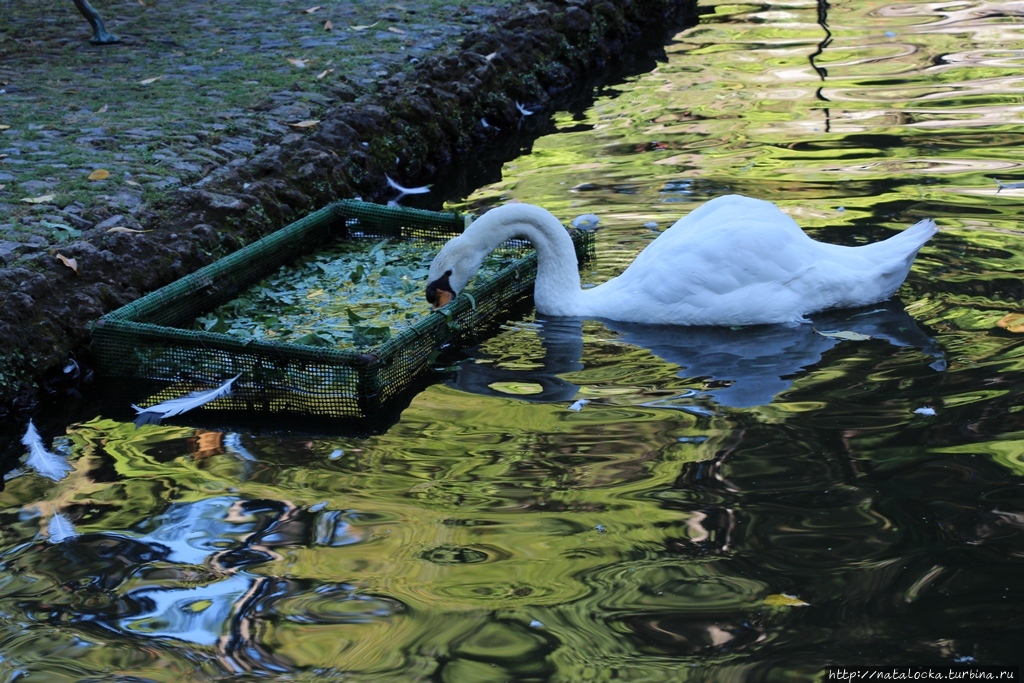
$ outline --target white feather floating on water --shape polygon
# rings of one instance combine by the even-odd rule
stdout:
[[[38,432],[30,419],[26,432],[21,441],[29,450],[29,455],[26,464],[35,470],[41,475],[56,481],[62,480],[72,468],[65,458],[46,449]]]
[[[994,179],[998,187],[996,194],[998,194],[1001,190],[1006,189],[1019,189],[1024,188],[1024,182],[1004,183],[997,179]]]
[[[524,105],[517,101],[516,100],[515,105],[522,116],[532,116],[535,112],[527,109]]]
[[[49,543],[58,544],[67,540],[71,540],[79,536],[72,523],[67,517],[60,513],[55,513],[47,525],[47,535]]]
[[[141,408],[133,404],[131,405],[138,413],[135,423],[136,427],[148,424],[160,424],[162,419],[178,415],[203,405],[230,393],[233,382],[241,376],[240,373],[213,390],[193,392],[179,398],[169,400],[147,408]]]
[[[390,187],[394,189],[400,193],[394,202],[406,195],[413,194],[419,194],[428,193],[430,190],[430,186],[425,186],[413,188],[408,188],[401,185],[396,182],[387,175],[385,174],[386,180]]]

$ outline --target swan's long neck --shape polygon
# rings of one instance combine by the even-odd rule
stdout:
[[[552,214],[541,208],[525,204],[509,204],[490,211],[468,227],[463,236],[480,242],[488,253],[507,239],[516,238],[527,239],[538,252],[538,268],[534,297],[537,310],[547,315],[560,316],[573,316],[579,314],[579,300],[582,293],[577,261],[574,246],[567,230]]]

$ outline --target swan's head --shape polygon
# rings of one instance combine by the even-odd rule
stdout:
[[[479,269],[489,250],[465,235],[460,235],[447,242],[435,257],[430,267],[427,281],[426,300],[436,308],[446,305],[466,286]]]

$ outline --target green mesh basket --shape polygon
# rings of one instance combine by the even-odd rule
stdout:
[[[424,374],[437,351],[468,346],[492,331],[531,296],[536,272],[536,253],[523,241],[511,241],[502,246],[520,257],[441,309],[429,314],[377,346],[359,351],[240,339],[226,334],[185,329],[198,316],[229,301],[277,269],[336,240],[420,239],[440,243],[462,232],[464,220],[460,214],[383,206],[349,199],[328,206],[228,256],[102,317],[92,328],[92,351],[98,371],[104,376],[176,382],[173,394],[156,398],[170,398],[188,389],[209,388],[240,374],[231,394],[204,406],[209,409],[269,412],[358,419],[372,417],[386,410]],[[587,262],[593,253],[593,233],[572,231],[579,264]]]

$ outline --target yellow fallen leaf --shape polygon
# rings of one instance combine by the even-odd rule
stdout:
[[[11,128],[11,126],[7,125],[0,124],[0,130],[6,130]]]
[[[303,13],[310,14],[314,13],[322,9],[322,6],[316,6],[303,10]]]
[[[805,602],[794,596],[786,594],[774,594],[766,597],[764,601],[764,605],[775,607],[797,607],[810,606],[809,603]]]
[[[67,257],[62,254],[56,253],[56,258],[60,261],[66,266],[71,269],[77,274],[78,272],[77,263],[76,259]]]
[[[293,127],[302,129],[314,127],[320,123],[320,120],[306,120],[298,122],[287,124]]]
[[[299,68],[306,68],[307,64],[306,60],[301,59],[287,58],[288,62]]]
[[[1002,318],[997,322],[997,326],[1013,333],[1024,333],[1024,313],[1009,313]]]
[[[224,48],[220,48],[213,53],[214,54],[219,54],[223,52],[224,50]]]
[[[322,72],[315,78],[318,80],[320,80],[330,73],[331,73],[335,70],[333,69],[327,69]]]
[[[112,233],[133,233],[138,234],[142,233],[149,232],[148,230],[142,230],[134,229],[122,226],[118,226],[109,229],[105,232]]]
[[[97,169],[90,173],[87,179],[91,181],[98,181],[107,179],[110,175],[109,171],[102,169]]]
[[[129,185],[135,186],[137,187],[141,187],[141,183],[138,182],[133,180],[126,180],[125,182]]]
[[[324,30],[327,31],[332,31],[333,29],[333,25],[331,21],[327,19],[324,24]]]
[[[164,75],[154,77],[145,79],[139,81],[139,84],[146,85],[156,82],[158,80],[163,79]]]
[[[349,26],[350,30],[357,31],[364,31],[375,26],[381,22],[377,21],[372,24],[368,25],[357,25]]]
[[[105,103],[102,107],[97,110],[97,113],[104,113],[108,111],[108,105]]]
[[[405,34],[405,31],[396,27],[392,26],[391,26],[386,29],[390,32],[398,34]]]
[[[19,201],[26,203],[33,204],[41,204],[51,202],[54,200],[56,195],[52,194],[45,195],[29,198],[23,198]]]

